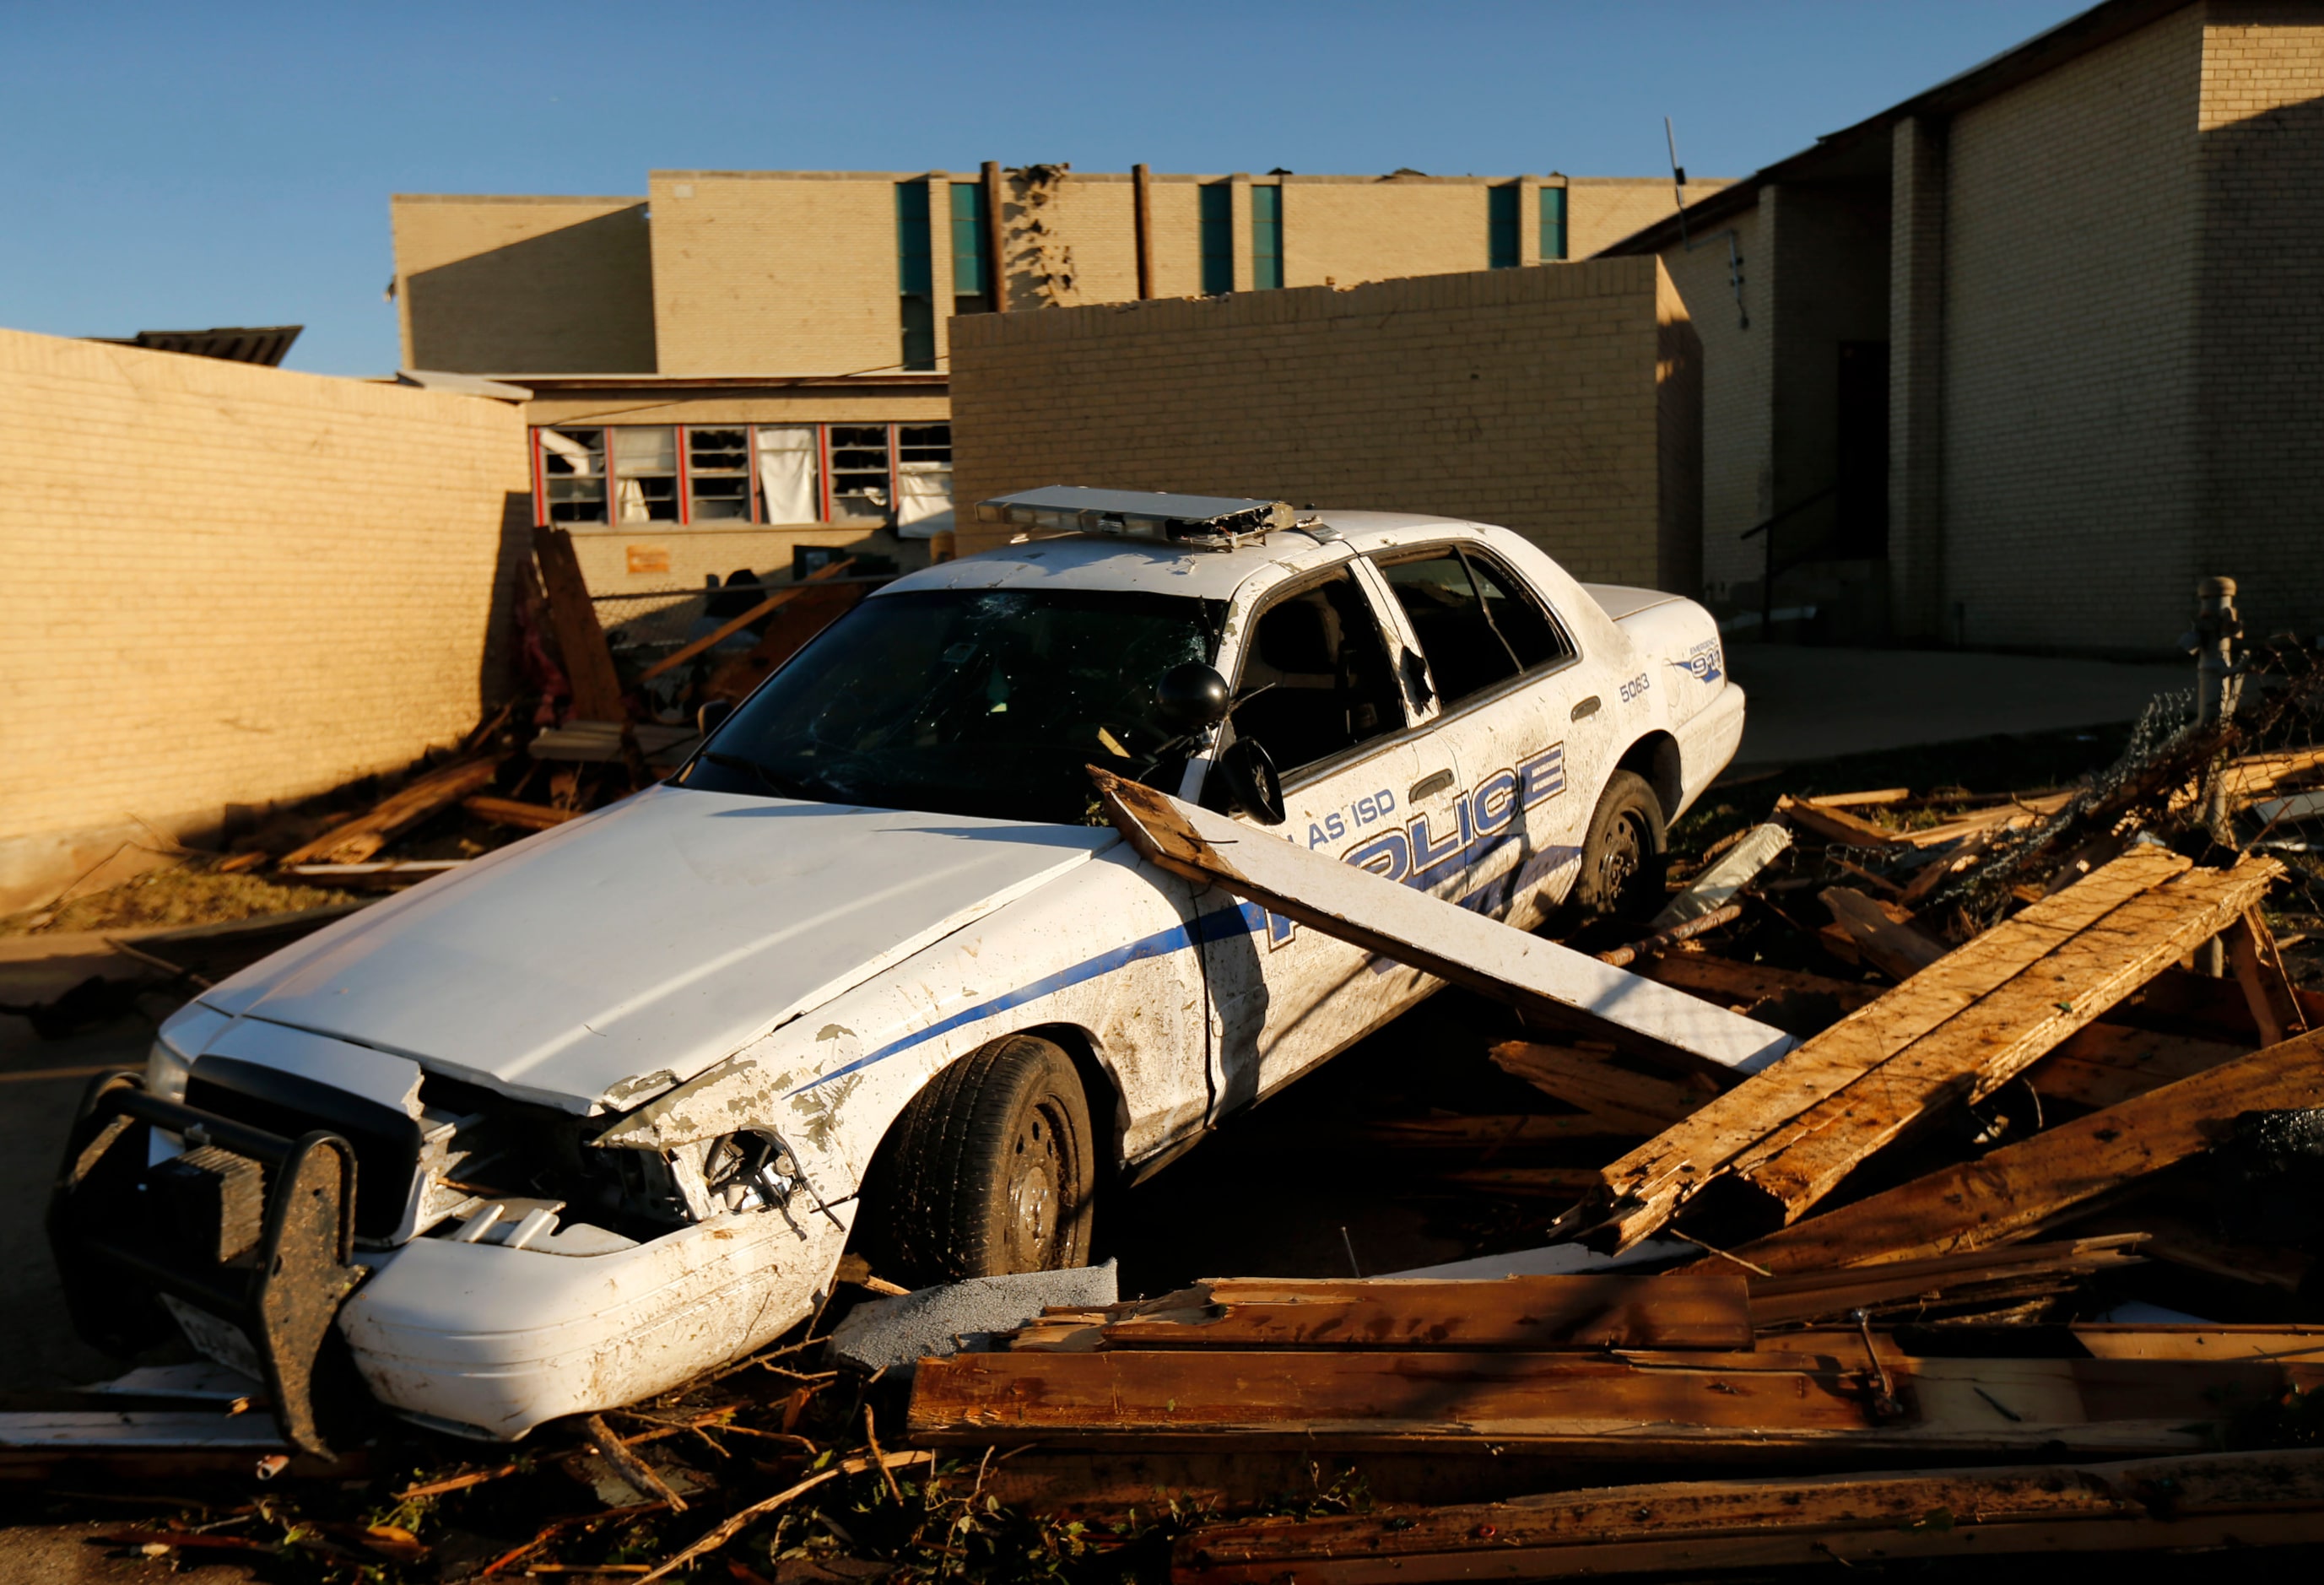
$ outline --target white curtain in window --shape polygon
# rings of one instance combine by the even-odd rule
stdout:
[[[938,534],[954,531],[955,524],[952,494],[952,467],[949,462],[903,461],[898,466],[899,494],[897,514],[899,537],[908,539],[930,539]]]
[[[817,489],[817,447],[816,425],[760,427],[757,431],[758,467],[766,522],[772,524],[816,522],[822,518]]]

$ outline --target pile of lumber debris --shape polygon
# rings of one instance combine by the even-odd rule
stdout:
[[[2233,840],[2236,806],[2288,801],[2279,779],[2324,769],[2324,753],[2225,765],[2193,755],[2085,788],[1946,810],[1902,792],[1780,801],[1773,819],[1713,856],[1646,937],[1587,958],[1283,843],[1236,843],[1231,824],[1152,790],[1100,777],[1108,814],[1149,861],[1504,1002],[1528,1027],[1489,1056],[1558,1104],[1526,1131],[1567,1156],[1530,1186],[1569,1203],[1500,1279],[1222,1280],[1098,1311],[1056,1312],[993,1345],[919,1363],[908,1415],[916,1445],[1012,1452],[1001,1490],[1041,1507],[1106,1511],[1161,1493],[1222,1514],[1178,1540],[1174,1579],[1277,1580],[1512,1577],[2120,1548],[2324,1543],[2324,1459],[2310,1405],[2324,1346],[2306,1295],[2324,1236],[2324,998],[2296,986],[2264,909],[2286,864]],[[1321,1479],[1358,1483],[1385,1507],[1323,1518],[1239,1517]],[[1602,963],[1738,1019],[1722,1027],[1591,977]],[[1831,923],[1800,923],[1800,893],[1812,892]],[[1771,1028],[1790,1038],[1744,1055]]]

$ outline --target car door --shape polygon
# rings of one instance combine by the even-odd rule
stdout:
[[[1247,636],[1229,661],[1236,679],[1231,733],[1266,747],[1280,775],[1287,818],[1281,826],[1266,827],[1244,816],[1253,840],[1288,840],[1405,879],[1413,823],[1439,833],[1457,829],[1458,772],[1434,749],[1428,708],[1406,687],[1374,594],[1348,562],[1342,565],[1268,592],[1250,619],[1236,624]],[[1213,1011],[1215,1107],[1221,1115],[1278,1086],[1352,1041],[1409,1003],[1412,972],[1293,921],[1220,898],[1207,908],[1204,950]]]
[[[1471,539],[1378,552],[1370,564],[1427,664],[1439,716],[1434,735],[1462,771],[1455,808],[1461,848],[1449,882],[1438,893],[1525,928],[1537,923],[1569,890],[1578,871],[1580,846],[1591,810],[1575,790],[1596,783],[1572,775],[1576,754],[1599,754],[1605,704],[1567,686],[1583,677],[1575,644],[1537,591],[1498,557]]]

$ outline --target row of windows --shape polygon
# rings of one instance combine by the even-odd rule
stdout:
[[[948,423],[540,427],[533,429],[538,521],[564,526],[655,524],[877,522],[900,528],[946,513],[951,510],[951,436]]]
[[[936,302],[933,277],[931,184],[924,180],[897,184],[898,261],[901,296],[901,368],[932,371],[936,365]],[[990,201],[982,182],[954,182],[948,185],[953,269],[951,313],[957,315],[989,311],[993,304],[986,244]],[[1232,291],[1234,276],[1231,184],[1216,182],[1202,185],[1198,196],[1202,291],[1208,296]],[[1253,184],[1250,189],[1253,286],[1261,290],[1284,286],[1283,188]],[[1515,268],[1520,262],[1521,188],[1510,183],[1488,189],[1489,260],[1490,268]],[[1543,187],[1538,192],[1538,258],[1546,261],[1566,258],[1566,189]]]

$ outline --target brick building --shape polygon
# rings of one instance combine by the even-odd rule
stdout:
[[[2315,0],[2111,0],[2006,53],[1716,193],[1608,250],[1613,255],[1658,254],[1688,304],[1703,348],[1704,584],[1748,630],[1759,608],[1817,607],[1825,636],[2094,654],[2156,653],[2186,625],[2197,576],[2236,576],[2254,630],[2324,626],[2318,484],[2324,476],[2324,5]]]
[[[950,366],[954,327],[970,317],[1135,300],[1264,291],[1527,265],[1594,253],[1673,207],[1666,180],[1550,177],[1479,178],[1102,174],[988,165],[980,173],[652,172],[644,198],[396,196],[392,205],[404,366],[488,377],[518,386],[530,428],[540,513],[573,529],[592,586],[613,592],[700,585],[703,574],[801,566],[814,547],[846,546],[911,564],[926,553],[920,536],[951,525]]]
[[[1527,535],[1585,579],[1689,589],[1700,583],[1700,350],[1684,306],[1659,263],[1650,256],[1402,279],[1366,284],[954,320],[954,393],[964,500],[1048,484],[1082,483],[1376,509],[1435,511],[1503,524]],[[963,522],[964,552],[1007,539],[1009,529]]]

